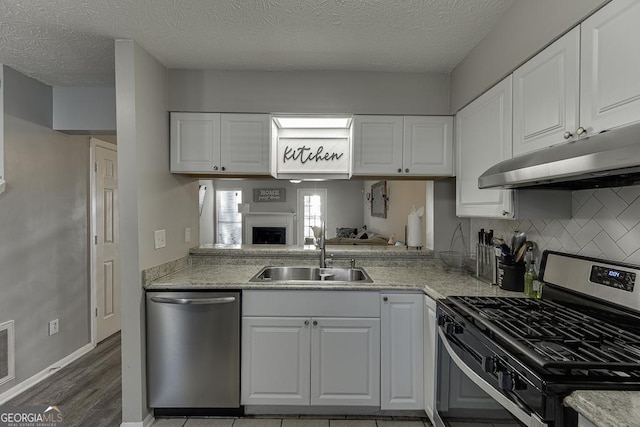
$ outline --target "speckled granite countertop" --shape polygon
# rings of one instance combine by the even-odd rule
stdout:
[[[564,403],[575,410],[594,424],[599,427],[613,427],[640,426],[640,392],[636,391],[594,390],[584,391],[582,390],[573,392],[570,396],[565,398]]]
[[[435,299],[443,298],[452,295],[522,296],[522,293],[504,291],[497,287],[485,283],[465,274],[450,273],[438,267],[363,267],[370,276],[374,283],[316,282],[286,282],[252,283],[248,280],[263,267],[256,265],[195,265],[163,277],[146,285],[146,290],[191,290],[214,289],[265,289],[350,290],[406,290],[421,291]]]

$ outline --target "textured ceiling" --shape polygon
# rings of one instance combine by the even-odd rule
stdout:
[[[114,63],[113,40],[117,38],[134,39],[168,68],[243,70],[328,70],[448,73],[484,36],[515,0],[122,0],[1,0],[0,5],[0,62],[52,86],[81,86],[112,85],[114,81]]]

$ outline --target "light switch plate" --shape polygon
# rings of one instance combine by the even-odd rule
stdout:
[[[190,227],[186,227],[185,230],[185,242],[187,243],[191,242],[191,229]]]
[[[154,233],[154,245],[155,249],[157,249],[162,248],[166,246],[166,230],[162,229],[163,230],[156,230]]]

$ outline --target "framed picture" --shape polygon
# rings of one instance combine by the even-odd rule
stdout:
[[[381,181],[376,183],[371,186],[371,216],[385,218],[387,217],[387,188],[386,181]]]

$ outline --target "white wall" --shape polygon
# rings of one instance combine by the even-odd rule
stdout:
[[[449,76],[445,74],[350,72],[325,72],[309,71],[287,72],[191,70],[169,70],[169,111],[178,111],[314,113],[395,114],[423,114],[444,115],[449,114]]]
[[[119,40],[115,43],[117,119],[120,202],[121,295],[122,299],[122,344],[123,422],[141,422],[149,413],[146,403],[144,293],[141,281],[141,270],[186,256],[190,246],[198,245],[198,181],[169,173],[169,116],[167,112],[167,71],[160,63],[131,40]],[[167,234],[167,247],[157,250],[153,249],[153,232],[158,229],[165,229]],[[192,227],[193,243],[184,243],[184,227]]]
[[[16,366],[16,378],[0,387],[1,394],[84,346],[90,343],[90,300],[88,243],[89,161],[89,137],[63,135],[42,126],[5,113],[4,125],[7,189],[0,197],[0,322],[15,320]],[[58,318],[60,333],[48,337],[48,321]],[[9,78],[2,83],[11,84]]]
[[[451,74],[451,113],[454,114],[463,107],[510,73],[529,58],[549,44],[609,0],[517,0],[496,25],[454,69]]]

